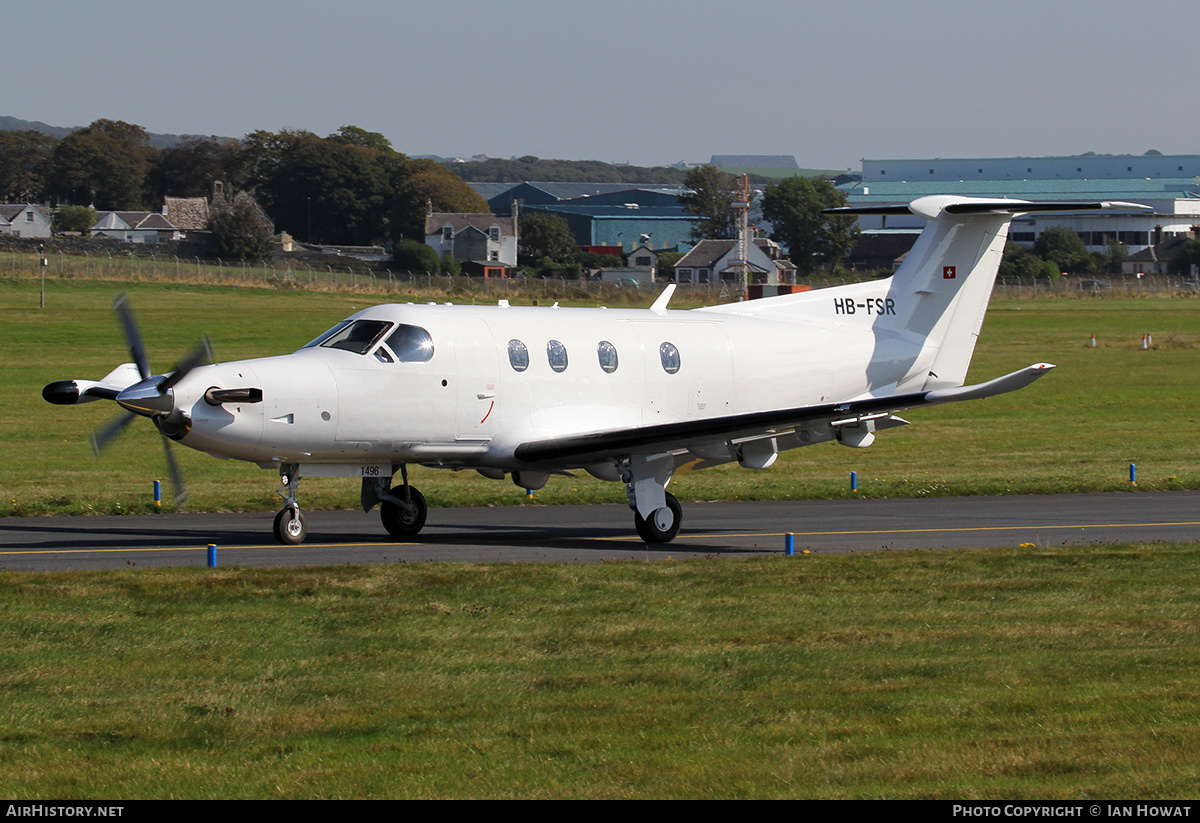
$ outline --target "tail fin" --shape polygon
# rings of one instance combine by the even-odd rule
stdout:
[[[828,210],[840,214],[916,214],[930,222],[891,280],[888,296],[895,310],[877,317],[874,324],[877,333],[900,335],[922,348],[925,354],[915,360],[924,376],[913,373],[905,381],[914,390],[930,390],[963,385],[1003,253],[1010,222],[1015,214],[1043,211],[1076,211],[1111,208],[1147,208],[1136,203],[1039,203],[1007,199],[985,199],[948,196],[928,196],[917,199],[906,206]]]

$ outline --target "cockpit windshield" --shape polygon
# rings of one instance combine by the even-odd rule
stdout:
[[[307,344],[304,348],[318,346],[349,351],[359,354],[366,354],[392,326],[390,322],[380,320],[361,319],[344,321]]]

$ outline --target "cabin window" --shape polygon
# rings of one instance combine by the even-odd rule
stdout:
[[[605,373],[612,373],[616,371],[618,366],[618,356],[616,348],[610,341],[601,341],[598,345],[597,352],[600,366]]]
[[[430,335],[424,328],[402,324],[387,339],[386,343],[400,362],[427,362],[432,358],[434,351],[433,343]]]
[[[328,333],[310,344],[353,352],[357,354],[367,354],[388,330],[392,324],[386,321],[361,319],[347,322],[336,327]]]
[[[560,373],[566,370],[568,363],[567,351],[565,345],[559,341],[555,340],[550,340],[547,344],[547,354],[549,365],[553,371]]]
[[[663,342],[660,346],[660,357],[663,369],[669,374],[674,374],[678,372],[681,364],[679,352],[675,345],[669,342]]]
[[[513,339],[508,342],[508,352],[510,364],[515,372],[523,372],[529,367],[529,354],[526,346],[521,340]]]

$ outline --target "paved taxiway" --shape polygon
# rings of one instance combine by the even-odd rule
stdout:
[[[1200,539],[1200,491],[916,499],[685,504],[683,529],[674,544],[649,549],[634,535],[629,509],[618,505],[432,509],[420,542],[390,542],[374,512],[309,512],[309,542],[299,547],[276,546],[271,536],[273,513],[14,518],[0,519],[0,569],[38,571],[142,566],[204,566],[207,544],[217,544],[219,565],[274,566],[440,561],[530,561],[578,563],[615,559],[651,559],[713,555],[782,554],[785,533],[794,532],[796,551],[832,552],[1000,547],[1031,543],[1041,546],[1163,540],[1186,541]]]

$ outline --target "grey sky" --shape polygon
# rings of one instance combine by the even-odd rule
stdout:
[[[241,135],[253,130],[306,129],[325,136],[346,123],[382,133],[405,153],[594,159],[650,165],[707,160],[714,153],[794,154],[802,166],[858,169],[860,158],[956,157],[1098,153],[1200,153],[1195,37],[1200,9],[1195,0],[1049,0],[881,2],[599,0],[412,2],[369,0],[270,2],[214,0],[194,4],[115,0],[104,3],[49,0],[8,10],[0,41],[8,70],[0,114],[71,127],[104,117],[137,123],[154,132]]]

